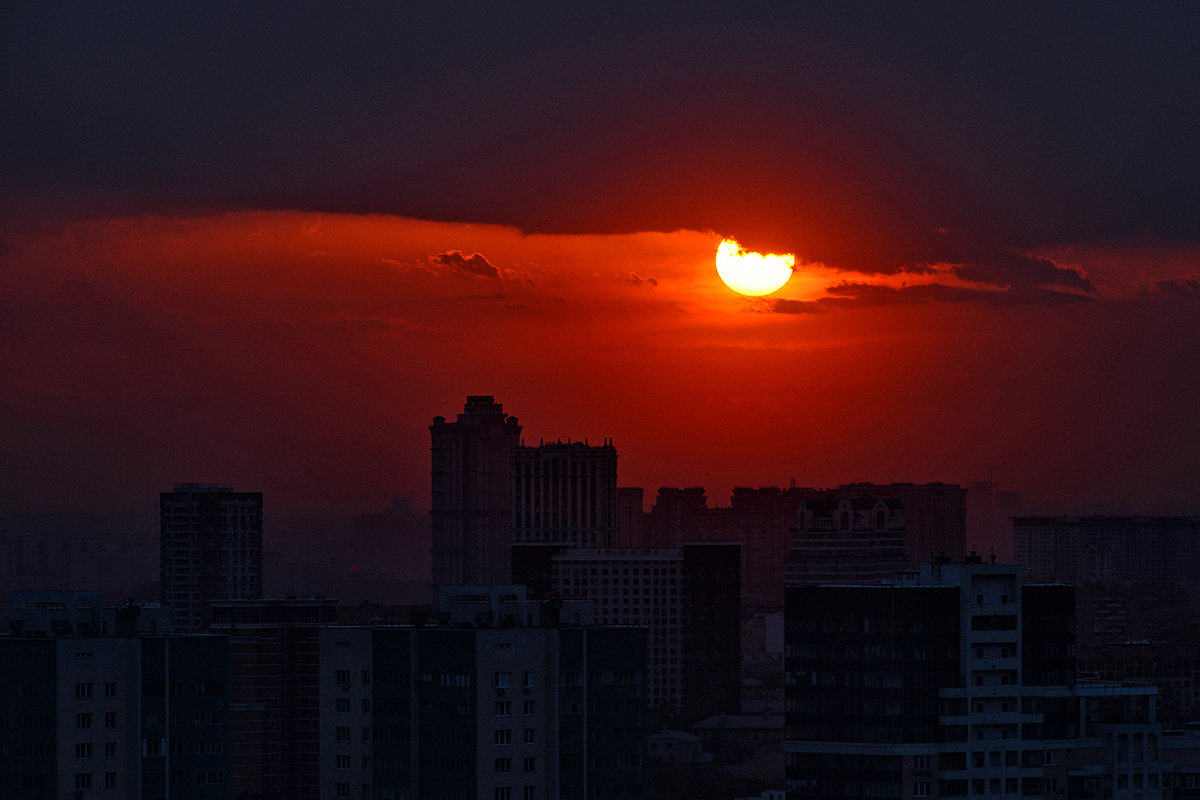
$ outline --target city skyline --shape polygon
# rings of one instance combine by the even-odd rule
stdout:
[[[271,511],[382,510],[395,495],[428,507],[428,421],[456,409],[465,395],[490,394],[525,422],[525,441],[610,440],[620,452],[621,486],[702,486],[721,504],[735,486],[997,480],[1046,508],[1195,513],[1200,481],[1190,462],[1200,442],[1192,401],[1200,390],[1200,164],[1194,144],[1200,109],[1190,102],[1200,10],[1193,6],[1012,10],[943,4],[918,8],[765,5],[737,13],[682,4],[643,9],[528,8],[522,11],[374,8],[339,17],[302,3],[283,8],[23,7],[3,11],[0,224],[0,391],[0,511],[148,509],[155,492],[178,481],[212,481],[264,491]],[[796,254],[793,278],[775,294],[751,299],[728,290],[715,271],[716,243],[730,235],[752,250]]]

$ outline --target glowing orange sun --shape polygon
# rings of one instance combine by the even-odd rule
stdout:
[[[716,264],[719,276],[731,289],[744,295],[755,296],[767,295],[780,289],[791,277],[795,261],[794,254],[764,254],[746,251],[735,240],[727,238],[722,240],[717,249]]]

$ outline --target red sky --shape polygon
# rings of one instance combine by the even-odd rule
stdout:
[[[265,490],[269,509],[374,509],[401,495],[428,504],[429,420],[456,415],[468,394],[492,394],[523,422],[527,438],[613,438],[625,485],[704,485],[716,504],[736,485],[985,479],[992,464],[1005,486],[1060,507],[1199,510],[1200,277],[1199,4],[1010,6],[974,3],[644,3],[483,5],[380,3],[345,11],[325,3],[97,3],[0,5],[0,510],[153,508],[157,493],[184,479]],[[754,301],[721,285],[712,258],[722,235],[755,249],[795,253],[798,270],[780,293]]]
[[[200,217],[145,217],[35,225],[6,230],[0,285],[6,388],[0,396],[0,434],[6,443],[4,511],[56,507],[146,507],[176,480],[209,480],[266,491],[272,508],[371,509],[400,494],[428,504],[428,425],[435,414],[454,418],[467,394],[492,394],[524,424],[526,440],[612,437],[620,453],[620,482],[629,485],[706,485],[712,503],[725,503],[732,485],[827,485],[850,480],[979,481],[990,464],[1029,497],[1069,503],[1128,501],[1139,509],[1162,508],[1200,497],[1200,478],[1190,464],[1200,444],[1194,409],[1199,388],[1200,298],[1194,280],[1198,248],[1145,240],[1050,246],[1017,260],[1045,273],[1020,285],[963,279],[964,265],[924,266],[881,276],[812,264],[797,241],[798,270],[785,289],[766,299],[743,298],[721,284],[712,259],[723,230],[612,235],[524,234],[512,227],[310,212],[240,212]]]

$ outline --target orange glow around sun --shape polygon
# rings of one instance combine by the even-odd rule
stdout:
[[[791,277],[795,262],[794,254],[765,254],[747,251],[735,240],[727,238],[721,241],[718,247],[716,258],[717,271],[723,281],[734,291],[750,296],[768,295],[780,289]]]

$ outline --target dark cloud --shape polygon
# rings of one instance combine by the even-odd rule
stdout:
[[[1025,287],[1063,287],[1093,293],[1098,291],[1094,284],[1076,269],[1059,265],[1050,259],[1022,254],[1010,250],[997,253],[984,260],[959,265],[956,269],[958,276],[967,281],[986,283],[998,286]]]
[[[495,279],[500,277],[499,270],[481,254],[477,252],[468,256],[458,250],[452,249],[429,257],[429,263],[433,266],[467,275]]]
[[[1200,239],[1200,152],[1194,145],[1200,106],[1193,102],[1200,4],[1044,4],[1016,11],[1002,4],[757,4],[730,14],[675,1],[614,9],[584,4],[477,7],[464,17],[456,4],[373,4],[341,17],[311,0],[282,3],[123,3],[5,4],[0,12],[0,57],[5,113],[0,116],[0,213],[158,214],[165,210],[290,208],[398,214],[429,219],[513,224],[527,231],[602,232],[690,228],[728,231],[763,248],[879,273],[911,272],[915,263],[970,263],[988,279],[988,261],[953,257],[946,230],[1003,248],[1145,234]]]
[[[926,304],[931,303],[971,303],[995,306],[1056,305],[1093,301],[1092,297],[1076,293],[1026,286],[992,290],[948,285],[936,283],[897,287],[861,282],[844,282],[826,289],[827,296],[814,301],[776,300],[771,305],[771,312],[787,314],[821,313],[832,309]]]
[[[1200,280],[1189,278],[1177,278],[1179,279],[1161,280],[1156,282],[1156,288],[1164,294],[1174,297],[1188,299],[1200,299]]]
[[[783,299],[776,299],[770,305],[770,310],[776,313],[791,314],[802,314],[823,313],[830,309],[830,304],[819,301],[802,301]]]
[[[630,274],[630,277],[626,280],[633,285],[637,286],[641,285],[658,286],[658,280],[652,276],[642,277],[635,272]]]

